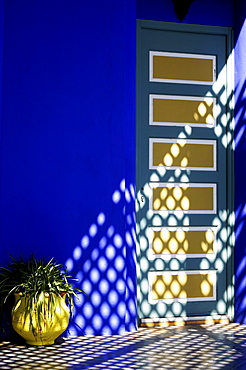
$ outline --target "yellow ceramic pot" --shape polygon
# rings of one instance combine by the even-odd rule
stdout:
[[[50,304],[50,294],[43,293],[41,298],[43,302],[42,312],[40,316],[42,320],[37,320],[37,312],[35,309],[32,315],[26,313],[25,307],[28,299],[19,294],[15,294],[15,304],[12,310],[12,325],[15,331],[26,340],[27,344],[34,345],[47,345],[54,344],[55,339],[65,331],[68,326],[70,313],[69,309],[65,301],[65,295],[61,297],[53,294],[55,305]],[[50,309],[52,305],[53,308],[52,313]]]

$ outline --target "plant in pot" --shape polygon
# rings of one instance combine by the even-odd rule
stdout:
[[[53,344],[55,339],[64,332],[67,328],[74,305],[74,300],[78,293],[85,293],[83,290],[73,286],[72,281],[76,281],[68,273],[65,266],[57,263],[53,259],[46,261],[43,259],[36,259],[33,254],[29,259],[25,261],[22,256],[18,260],[11,256],[11,260],[7,267],[0,267],[0,290],[1,294],[0,303],[1,309],[14,294],[15,302],[11,313],[12,321],[12,325],[15,331],[25,339],[28,345],[44,345]]]

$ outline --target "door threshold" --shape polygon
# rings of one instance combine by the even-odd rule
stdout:
[[[229,324],[230,322],[229,317],[226,315],[211,315],[207,316],[203,316],[185,317],[181,317],[159,318],[144,318],[140,319],[140,327],[147,327],[168,326],[183,326],[189,324],[208,324],[208,325],[220,323],[221,324]]]

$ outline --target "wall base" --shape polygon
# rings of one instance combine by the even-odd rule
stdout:
[[[187,317],[183,317],[161,318],[146,318],[140,319],[139,327],[147,327],[168,326],[183,326],[189,324],[214,324],[218,323],[223,324],[229,324],[230,321],[228,316],[226,315],[214,315],[209,316],[205,316]]]

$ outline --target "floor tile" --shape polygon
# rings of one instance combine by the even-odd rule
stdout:
[[[100,369],[147,370],[163,369],[178,370],[193,370],[197,369],[216,370],[246,370],[246,326],[234,324],[221,325],[216,323],[215,325],[189,325],[182,327],[152,328],[140,328],[139,331],[117,336],[94,336],[72,337],[60,339],[60,343],[50,346],[28,346],[5,342],[0,343],[0,370],[8,370],[36,369],[41,370],[77,370],[81,369],[96,370]]]

